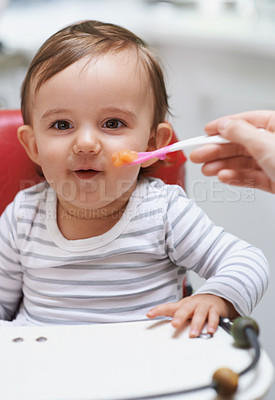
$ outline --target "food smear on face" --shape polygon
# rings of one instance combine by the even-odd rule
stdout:
[[[114,166],[118,167],[127,164],[129,164],[138,158],[138,154],[136,151],[126,150],[120,150],[122,151],[115,152],[112,156],[112,161],[114,165]]]

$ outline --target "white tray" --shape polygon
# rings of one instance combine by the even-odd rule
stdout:
[[[212,339],[189,339],[188,334],[188,327],[177,334],[168,321],[155,322],[147,321],[138,323],[104,324],[84,326],[40,327],[16,327],[0,329],[0,374],[1,378],[0,391],[0,399],[7,400],[115,400],[179,390],[210,383],[215,370],[221,367],[228,367],[238,372],[245,368],[251,360],[254,351],[235,348],[233,338],[220,327]],[[269,388],[273,378],[273,367],[266,353],[262,351],[260,360],[256,368],[240,378],[238,392],[233,399],[240,400],[250,400],[262,398]],[[217,399],[214,390],[210,389],[190,394],[178,396],[170,396],[165,399],[209,400]]]

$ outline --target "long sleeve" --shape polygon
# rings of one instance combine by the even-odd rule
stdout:
[[[16,228],[15,230],[16,222],[13,212],[14,204],[10,204],[1,216],[0,221],[0,319],[7,320],[12,320],[18,308],[22,295],[22,276],[23,276],[19,259],[19,254],[15,244]]]
[[[195,272],[200,276],[206,278],[205,282],[195,293],[210,293],[226,299],[232,303],[237,311],[242,315],[250,314],[263,295],[268,285],[269,273],[269,267],[266,259],[261,251],[248,243],[226,232],[220,227],[216,226],[194,202],[186,197],[183,191],[179,190],[173,193],[167,213],[168,244],[170,257],[173,262]]]

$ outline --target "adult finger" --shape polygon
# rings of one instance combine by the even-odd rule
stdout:
[[[258,128],[264,128],[271,131],[275,131],[275,111],[271,110],[254,110],[256,111],[251,111],[234,114],[222,117],[209,122],[205,127],[205,131],[210,135],[217,134],[218,132],[218,126],[222,119],[226,118],[235,119],[242,119],[253,125]]]
[[[255,160],[251,157],[246,157],[243,156],[239,157],[234,157],[215,161],[206,163],[202,168],[202,172],[207,176],[213,176],[217,175],[219,171],[226,169],[235,170],[240,170],[238,169],[244,170],[259,169],[259,168]]]
[[[259,165],[264,168],[269,168],[270,167],[272,171],[275,165],[274,161],[275,147],[275,134],[266,130],[260,131],[245,121],[241,120],[223,120],[219,125],[220,134],[224,137],[233,142],[238,143],[245,147],[248,153],[255,158]]]
[[[253,188],[261,189],[271,193],[275,193],[275,183],[271,181],[268,177],[263,171],[257,170],[252,171],[236,170],[225,170],[218,171],[217,177],[221,182],[235,186],[239,186]]]
[[[244,155],[248,153],[245,150],[241,145],[234,143],[224,144],[210,144],[204,145],[193,150],[190,154],[190,160],[195,163],[203,163],[212,161],[220,159],[228,158],[240,155]]]

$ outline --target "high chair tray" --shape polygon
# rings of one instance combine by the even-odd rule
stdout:
[[[227,367],[236,372],[242,371],[252,360],[253,350],[235,348],[232,336],[219,327],[213,338],[204,338],[189,339],[189,326],[177,333],[168,321],[146,321],[144,322],[53,327],[9,327],[0,329],[0,374],[1,378],[0,391],[0,399],[7,400],[114,400],[158,394],[210,384],[213,374],[218,368]],[[240,378],[238,390],[234,400],[250,400],[262,398],[269,388],[273,378],[273,367],[266,353],[262,350],[260,360],[255,368]],[[165,397],[169,400],[210,400],[218,399],[213,388],[186,395]]]

